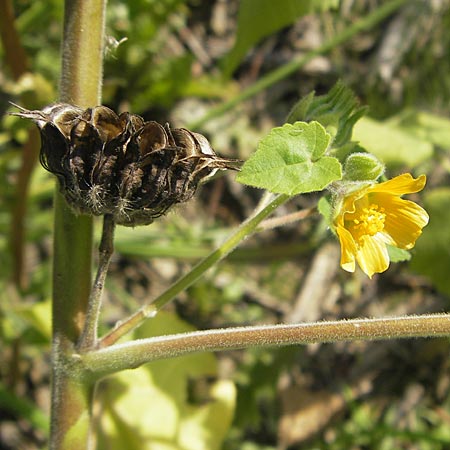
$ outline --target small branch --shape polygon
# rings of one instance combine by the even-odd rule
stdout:
[[[178,294],[186,289],[201,277],[207,270],[234,250],[239,243],[257,230],[258,224],[274,211],[279,206],[287,201],[290,197],[286,195],[278,195],[270,202],[265,204],[264,208],[257,208],[257,212],[243,223],[222,245],[197,264],[191,271],[177,281],[170,287],[153,301],[150,305],[145,305],[139,310],[128,318],[118,323],[113,330],[103,337],[99,343],[99,347],[106,347],[112,345],[119,339],[144,322],[147,318],[155,316],[159,310],[175,298]]]
[[[155,317],[159,310],[152,304],[151,304],[140,308],[140,309],[127,318],[123,320],[117,322],[114,328],[107,334],[102,338],[101,338],[97,347],[102,348],[107,347],[115,343],[122,337],[126,335],[136,328],[140,326],[146,319]]]
[[[310,208],[294,212],[280,217],[272,218],[266,220],[262,222],[258,228],[259,231],[263,231],[276,228],[282,226],[302,220],[308,217],[317,212],[317,208],[313,207],[315,208]]]
[[[111,258],[114,251],[114,235],[115,223],[112,215],[108,214],[104,216],[101,241],[99,247],[99,263],[96,276],[89,298],[88,305],[88,309],[84,326],[78,345],[78,351],[86,350],[95,346],[97,339],[98,321],[101,309],[102,297],[105,281]]]
[[[212,351],[219,351],[252,347],[274,347],[303,344],[361,340],[377,340],[399,338],[431,337],[450,336],[450,314],[429,314],[431,315],[406,316],[395,318],[341,320],[337,321],[288,325],[256,326],[192,332],[137,340],[115,345],[75,356],[88,371],[100,377],[127,369],[137,368],[141,365],[157,359],[171,358],[197,352]]]

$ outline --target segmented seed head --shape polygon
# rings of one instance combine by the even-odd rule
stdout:
[[[162,215],[175,204],[185,202],[193,196],[199,184],[220,169],[239,169],[240,161],[218,157],[204,136],[182,128],[172,130],[168,124],[163,126],[154,121],[145,122],[141,117],[127,112],[119,115],[105,106],[98,106],[84,110],[76,106],[64,103],[58,103],[46,107],[40,111],[30,111],[20,107],[20,112],[13,115],[33,120],[40,130],[42,142],[40,160],[44,168],[58,177],[61,190],[70,206],[79,213],[95,215],[112,214],[117,224],[132,226],[151,223],[154,219]]]

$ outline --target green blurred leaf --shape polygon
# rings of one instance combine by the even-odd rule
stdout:
[[[293,125],[288,124],[272,129],[270,133],[260,141],[257,150],[244,165],[241,171],[236,178],[239,182],[256,187],[267,189],[272,192],[290,195],[322,190],[331,182],[341,178],[341,166],[336,158],[324,156],[330,141],[330,136],[318,122],[312,122],[308,124],[303,122],[297,122]]]
[[[430,113],[413,110],[409,110],[389,119],[388,123],[399,126],[404,130],[419,138],[450,151],[450,119]]]
[[[48,300],[40,302],[36,303],[31,306],[32,307],[28,306],[24,308],[20,308],[17,312],[18,315],[27,322],[30,327],[37,332],[48,342],[50,342],[52,333],[51,332],[52,328],[51,319],[51,302],[52,301]]]
[[[390,261],[395,263],[399,262],[408,261],[411,259],[411,255],[409,251],[395,247],[394,246],[386,245],[388,252]]]
[[[183,0],[135,0],[130,2],[116,1],[108,3],[107,31],[110,38],[118,42],[126,38],[105,60],[105,75],[103,95],[103,101],[112,105],[125,96],[130,111],[141,113],[160,106],[169,107],[175,99],[183,95],[185,87],[189,85],[191,77],[191,64],[193,57],[189,51],[171,51],[168,36],[176,35],[177,31],[185,26],[186,17],[189,11],[188,6]]]
[[[223,100],[227,100],[239,94],[240,90],[238,83],[234,80],[224,80],[221,78],[215,77],[208,74],[208,75],[199,76],[189,79],[186,85],[184,86],[183,95],[190,97],[195,97],[208,99],[215,98]]]
[[[48,345],[51,340],[51,305],[50,300],[32,303],[28,302],[23,302],[18,293],[13,289],[3,289],[0,293],[0,336],[8,340],[16,339],[20,337],[23,341],[37,345]]]
[[[10,413],[19,419],[24,419],[30,422],[36,428],[48,435],[49,427],[49,417],[39,408],[27,398],[20,397],[14,393],[12,389],[8,389],[0,380],[0,403],[2,411]]]
[[[157,361],[135,370],[123,372],[104,381],[99,391],[103,409],[98,450],[196,450],[200,449],[218,450],[231,424],[235,405],[235,388],[232,382],[225,380],[216,380],[217,372],[215,355],[208,353],[200,353],[178,358]],[[139,329],[133,337],[138,339],[151,336],[191,331],[193,328],[172,314],[162,312],[154,319]],[[192,395],[192,385],[204,386],[198,394]]]
[[[146,74],[142,74],[139,83],[137,84],[138,90],[131,104],[131,109],[135,111],[145,111],[151,104],[159,104],[167,107],[171,105],[175,99],[181,95],[188,84],[191,77],[191,65],[194,58],[190,55],[184,55],[182,56],[165,60],[156,65]]]
[[[410,132],[388,122],[381,122],[364,117],[356,123],[353,129],[353,140],[359,141],[362,147],[379,158],[385,163],[392,166],[405,165],[411,167],[415,167],[429,158],[433,155],[433,143],[415,136],[411,136]]]
[[[280,29],[293,23],[301,16],[318,11],[324,11],[337,6],[340,0],[280,0],[276,1],[270,0],[241,0],[239,8],[236,42],[233,48],[225,60],[225,73],[229,76],[234,70],[250,48],[264,37],[269,35]]]
[[[56,95],[54,87],[52,83],[42,75],[38,73],[33,73],[27,72],[14,84],[13,93],[18,98],[26,98],[28,102],[26,106],[30,109],[39,108],[54,101]]]
[[[413,270],[428,277],[440,291],[450,295],[450,279],[449,275],[450,259],[450,229],[448,225],[450,222],[450,188],[445,187],[428,192],[425,196],[424,201],[425,207],[430,217],[430,222],[417,242],[415,248],[415,255],[411,262],[411,266]]]

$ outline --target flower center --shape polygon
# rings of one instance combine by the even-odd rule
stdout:
[[[386,216],[384,208],[375,204],[371,204],[367,207],[365,207],[356,212],[351,222],[351,227],[354,233],[354,237],[358,240],[365,235],[373,236],[379,232],[383,231]]]

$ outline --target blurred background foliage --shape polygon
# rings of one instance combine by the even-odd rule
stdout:
[[[323,95],[341,78],[370,109],[356,127],[353,138],[384,160],[390,176],[406,171],[428,175],[424,197],[415,196],[430,212],[430,221],[409,262],[396,265],[370,282],[361,273],[347,274],[339,269],[339,248],[318,216],[255,236],[175,301],[168,311],[139,335],[240,325],[448,311],[450,290],[450,191],[448,187],[450,164],[450,0],[400,0],[394,13],[323,54],[218,117],[205,121],[198,130],[208,136],[219,154],[246,159],[266,132],[281,124],[297,99],[313,90]],[[447,339],[373,343],[349,343],[274,350],[252,350],[194,357],[181,365],[175,361],[153,365],[106,380],[100,387],[101,402],[97,405],[99,448],[116,448],[261,450],[278,449],[410,449],[437,450],[450,448],[450,382]],[[103,103],[118,111],[128,110],[150,119],[185,127],[206,115],[214,106],[232,100],[259,80],[300,55],[306,55],[390,1],[384,0],[207,0],[109,0],[107,14]],[[57,101],[63,1],[1,0],[0,136],[0,449],[44,449],[48,430],[52,206],[53,178],[36,164],[39,140],[31,125],[5,113],[13,109],[8,100],[31,109]],[[159,293],[218,242],[254,208],[262,192],[236,184],[231,173],[205,184],[195,199],[150,226],[136,229],[118,228],[103,317],[104,330]],[[316,205],[317,194],[297,198],[277,212],[278,216]],[[170,425],[164,429],[145,426],[153,420],[143,410],[166,412]]]

